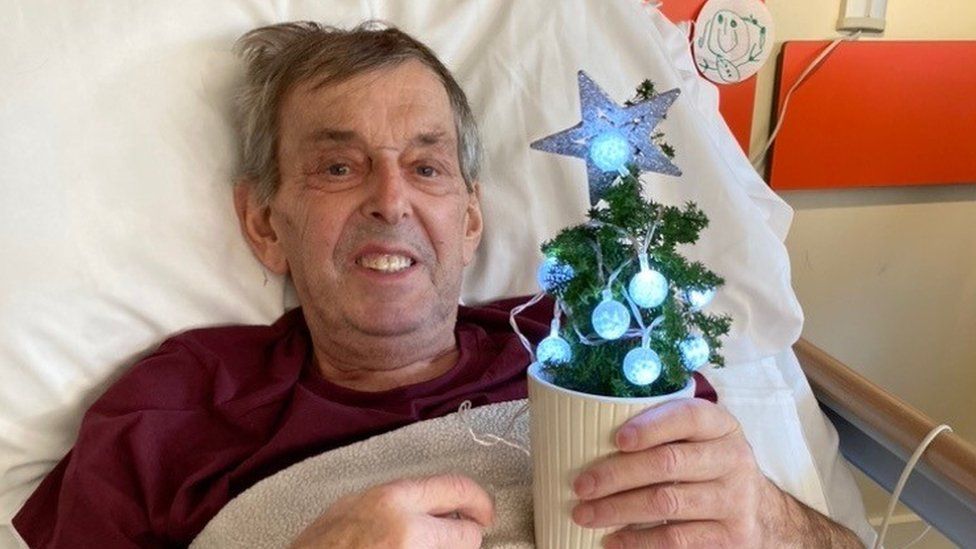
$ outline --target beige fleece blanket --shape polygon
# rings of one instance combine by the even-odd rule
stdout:
[[[531,458],[517,448],[500,443],[490,446],[479,444],[471,434],[486,443],[510,428],[507,438],[528,448],[528,411],[512,420],[527,401],[520,400],[485,406],[414,424],[304,460],[261,481],[229,502],[208,524],[190,546],[196,548],[284,548],[336,500],[344,495],[395,479],[451,472],[463,473],[478,481],[496,500],[497,523],[485,532],[483,547],[519,549],[533,547]]]

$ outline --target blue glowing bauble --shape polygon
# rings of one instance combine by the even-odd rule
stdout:
[[[609,340],[614,340],[619,338],[626,332],[630,325],[631,319],[630,311],[624,304],[611,298],[605,298],[594,310],[592,316],[592,325],[597,334],[604,339]]]
[[[553,334],[543,339],[539,344],[536,350],[537,361],[548,364],[563,364],[568,363],[571,359],[572,355],[569,343],[558,335]]]
[[[660,272],[650,269],[641,269],[631,280],[628,287],[630,298],[639,306],[643,308],[652,308],[661,305],[665,300],[668,294],[668,281]]]
[[[540,265],[537,271],[537,281],[540,288],[549,293],[570,281],[575,274],[573,268],[569,265],[560,261],[556,258],[547,256]]]
[[[625,169],[631,158],[631,143],[621,134],[614,131],[609,131],[599,135],[593,139],[590,145],[590,158],[599,169],[605,172],[617,172]]]
[[[709,288],[704,290],[693,289],[688,290],[684,293],[686,301],[693,310],[697,310],[703,308],[712,300],[716,293],[715,288]]]
[[[623,374],[630,383],[641,386],[651,384],[659,378],[662,370],[662,365],[659,355],[651,349],[643,347],[638,347],[629,351],[625,358],[623,364]]]
[[[690,336],[679,343],[679,349],[681,353],[683,361],[687,369],[692,371],[696,370],[709,361],[710,349],[706,341],[700,336]]]

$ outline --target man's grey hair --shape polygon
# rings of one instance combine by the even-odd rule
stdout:
[[[311,81],[316,89],[371,71],[393,67],[412,59],[420,61],[436,74],[444,86],[450,101],[458,140],[458,151],[461,174],[469,193],[479,176],[482,152],[477,126],[463,90],[430,48],[397,28],[379,21],[367,21],[350,30],[341,29],[307,21],[297,21],[261,27],[244,34],[236,43],[235,50],[246,63],[245,79],[237,95],[238,121],[242,139],[242,166],[241,179],[253,182],[256,186],[258,199],[266,205],[278,190],[279,178],[277,151],[279,130],[279,110],[286,94],[298,84]]]

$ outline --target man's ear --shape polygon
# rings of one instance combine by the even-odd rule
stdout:
[[[269,205],[261,204],[257,196],[256,185],[253,181],[245,179],[238,181],[234,187],[234,204],[242,232],[255,255],[264,266],[275,274],[283,275],[288,273],[288,264],[279,239],[270,221],[271,210]]]
[[[463,244],[463,253],[464,265],[467,266],[473,259],[482,237],[484,227],[480,199],[480,186],[478,182],[474,182],[469,193],[465,219],[465,228]]]

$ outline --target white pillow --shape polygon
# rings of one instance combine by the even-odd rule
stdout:
[[[230,182],[237,157],[230,98],[241,67],[230,51],[235,38],[254,26],[307,18],[347,27],[369,17],[389,20],[432,46],[458,77],[482,126],[488,157],[483,185],[486,232],[480,255],[467,273],[463,294],[468,303],[533,291],[539,243],[569,224],[582,220],[587,204],[583,162],[530,150],[528,143],[579,121],[576,70],[584,69],[620,102],[631,96],[637,82],[650,77],[661,91],[680,86],[683,92],[663,125],[684,177],[647,176],[649,193],[672,205],[694,199],[713,220],[698,246],[687,250],[728,280],[712,308],[735,316],[725,353],[730,362],[753,360],[786,349],[798,336],[803,319],[790,286],[788,257],[782,243],[792,212],[753,172],[718,114],[716,90],[697,76],[679,31],[635,0],[535,2],[497,0],[405,2],[393,0],[285,1],[270,3],[229,0],[201,2],[53,3],[24,0],[5,7],[4,33],[0,37],[0,220],[0,247],[5,257],[0,279],[0,520],[6,523],[41,478],[71,446],[83,411],[123,369],[175,331],[220,323],[268,323],[281,315],[285,305],[283,280],[266,277],[240,237],[231,204]]]

